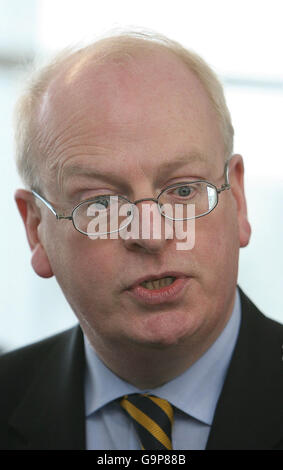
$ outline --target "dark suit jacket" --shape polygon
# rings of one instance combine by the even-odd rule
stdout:
[[[45,450],[62,449],[85,449],[84,389],[84,358],[83,337],[79,326],[41,342],[4,355],[0,360],[0,449],[38,449]],[[211,431],[206,449],[283,449],[283,364],[282,360],[283,326],[263,316],[246,296],[241,291],[242,313],[242,322],[238,339],[220,398],[218,402]]]

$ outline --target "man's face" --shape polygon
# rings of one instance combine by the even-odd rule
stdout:
[[[204,179],[220,187],[224,182],[224,146],[216,115],[200,83],[177,58],[161,51],[124,62],[110,62],[81,69],[72,68],[51,84],[41,107],[38,117],[41,127],[40,144],[46,155],[46,165],[42,166],[42,177],[46,182],[44,195],[68,215],[76,204],[101,192],[124,195],[131,200],[155,197],[167,186],[178,182]],[[195,247],[189,251],[176,250],[177,239],[104,239],[92,240],[76,231],[69,220],[57,221],[48,209],[43,207],[39,233],[42,246],[52,270],[89,338],[96,348],[101,351],[115,343],[160,347],[182,344],[211,343],[220,333],[232,310],[236,284],[239,247],[248,243],[249,231],[245,217],[245,208],[242,183],[242,167],[237,156],[229,174],[233,190],[220,193],[218,206],[208,215],[195,220]],[[155,276],[162,277],[174,272],[182,281],[182,287],[175,297],[153,304],[134,294],[131,289],[138,279]],[[34,265],[38,267],[43,255]]]

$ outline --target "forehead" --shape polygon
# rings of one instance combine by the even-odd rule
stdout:
[[[65,65],[60,72],[50,84],[44,96],[39,109],[39,119],[43,120],[45,124],[58,126],[62,118],[67,119],[70,112],[80,115],[79,110],[84,117],[86,111],[90,112],[87,121],[94,122],[93,118],[97,116],[96,125],[99,117],[104,121],[127,120],[132,121],[133,115],[138,118],[147,111],[154,117],[153,108],[167,105],[168,113],[170,108],[179,106],[179,112],[185,107],[179,105],[186,99],[189,114],[200,107],[210,108],[210,102],[200,82],[179,58],[169,51],[157,48],[156,50],[138,50],[134,53],[121,52],[105,57],[100,55],[79,60]]]
[[[173,154],[189,152],[196,154],[207,154],[210,147],[214,155],[222,153],[223,145],[216,114],[201,83],[181,60],[167,51],[156,49],[149,52],[139,51],[136,55],[121,53],[111,58],[96,57],[69,65],[51,83],[41,103],[38,114],[40,129],[40,143],[49,169],[59,171],[74,160],[76,164],[95,161],[96,157],[106,156],[105,164],[108,169],[116,162],[109,161],[108,155],[119,155],[119,164],[124,159],[127,165],[131,165],[136,157],[144,162],[147,154],[150,162],[158,164],[158,155],[163,155],[163,160],[170,157],[168,153],[172,145],[181,147]],[[191,148],[182,149],[182,142]]]

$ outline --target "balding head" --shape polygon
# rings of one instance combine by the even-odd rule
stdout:
[[[161,56],[176,57],[176,67],[179,60],[194,75],[203,87],[216,114],[220,130],[223,136],[224,152],[226,158],[231,155],[233,147],[233,131],[221,84],[213,72],[199,56],[185,49],[177,43],[161,36],[155,36],[137,33],[130,33],[105,38],[79,50],[73,51],[68,50],[56,56],[53,61],[32,76],[26,91],[20,98],[16,110],[16,155],[19,172],[28,188],[37,188],[42,187],[39,166],[43,163],[48,163],[47,155],[51,152],[46,131],[46,110],[58,94],[55,87],[65,90],[65,97],[69,96],[71,106],[74,90],[81,89],[87,76],[92,75],[92,79],[102,77],[106,69],[111,70],[117,74],[127,68],[130,74],[136,74],[137,79],[142,57],[150,56],[155,57]],[[174,81],[174,69],[168,67],[168,77]],[[109,87],[113,86],[109,73]],[[135,86],[138,87],[138,79]],[[117,81],[115,86],[119,86]],[[60,101],[56,103],[60,106]]]

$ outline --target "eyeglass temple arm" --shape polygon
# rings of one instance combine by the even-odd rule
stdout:
[[[222,185],[220,189],[217,189],[218,194],[219,193],[227,189],[227,190],[231,188],[229,180],[229,166],[230,158],[228,161],[227,159],[224,170],[225,179],[225,183],[223,184]]]
[[[68,219],[72,220],[72,216],[65,216],[58,214],[57,213],[53,207],[50,203],[49,201],[48,201],[35,191],[33,190],[31,191],[34,196],[46,205],[51,212],[55,215],[58,220],[61,219]]]

